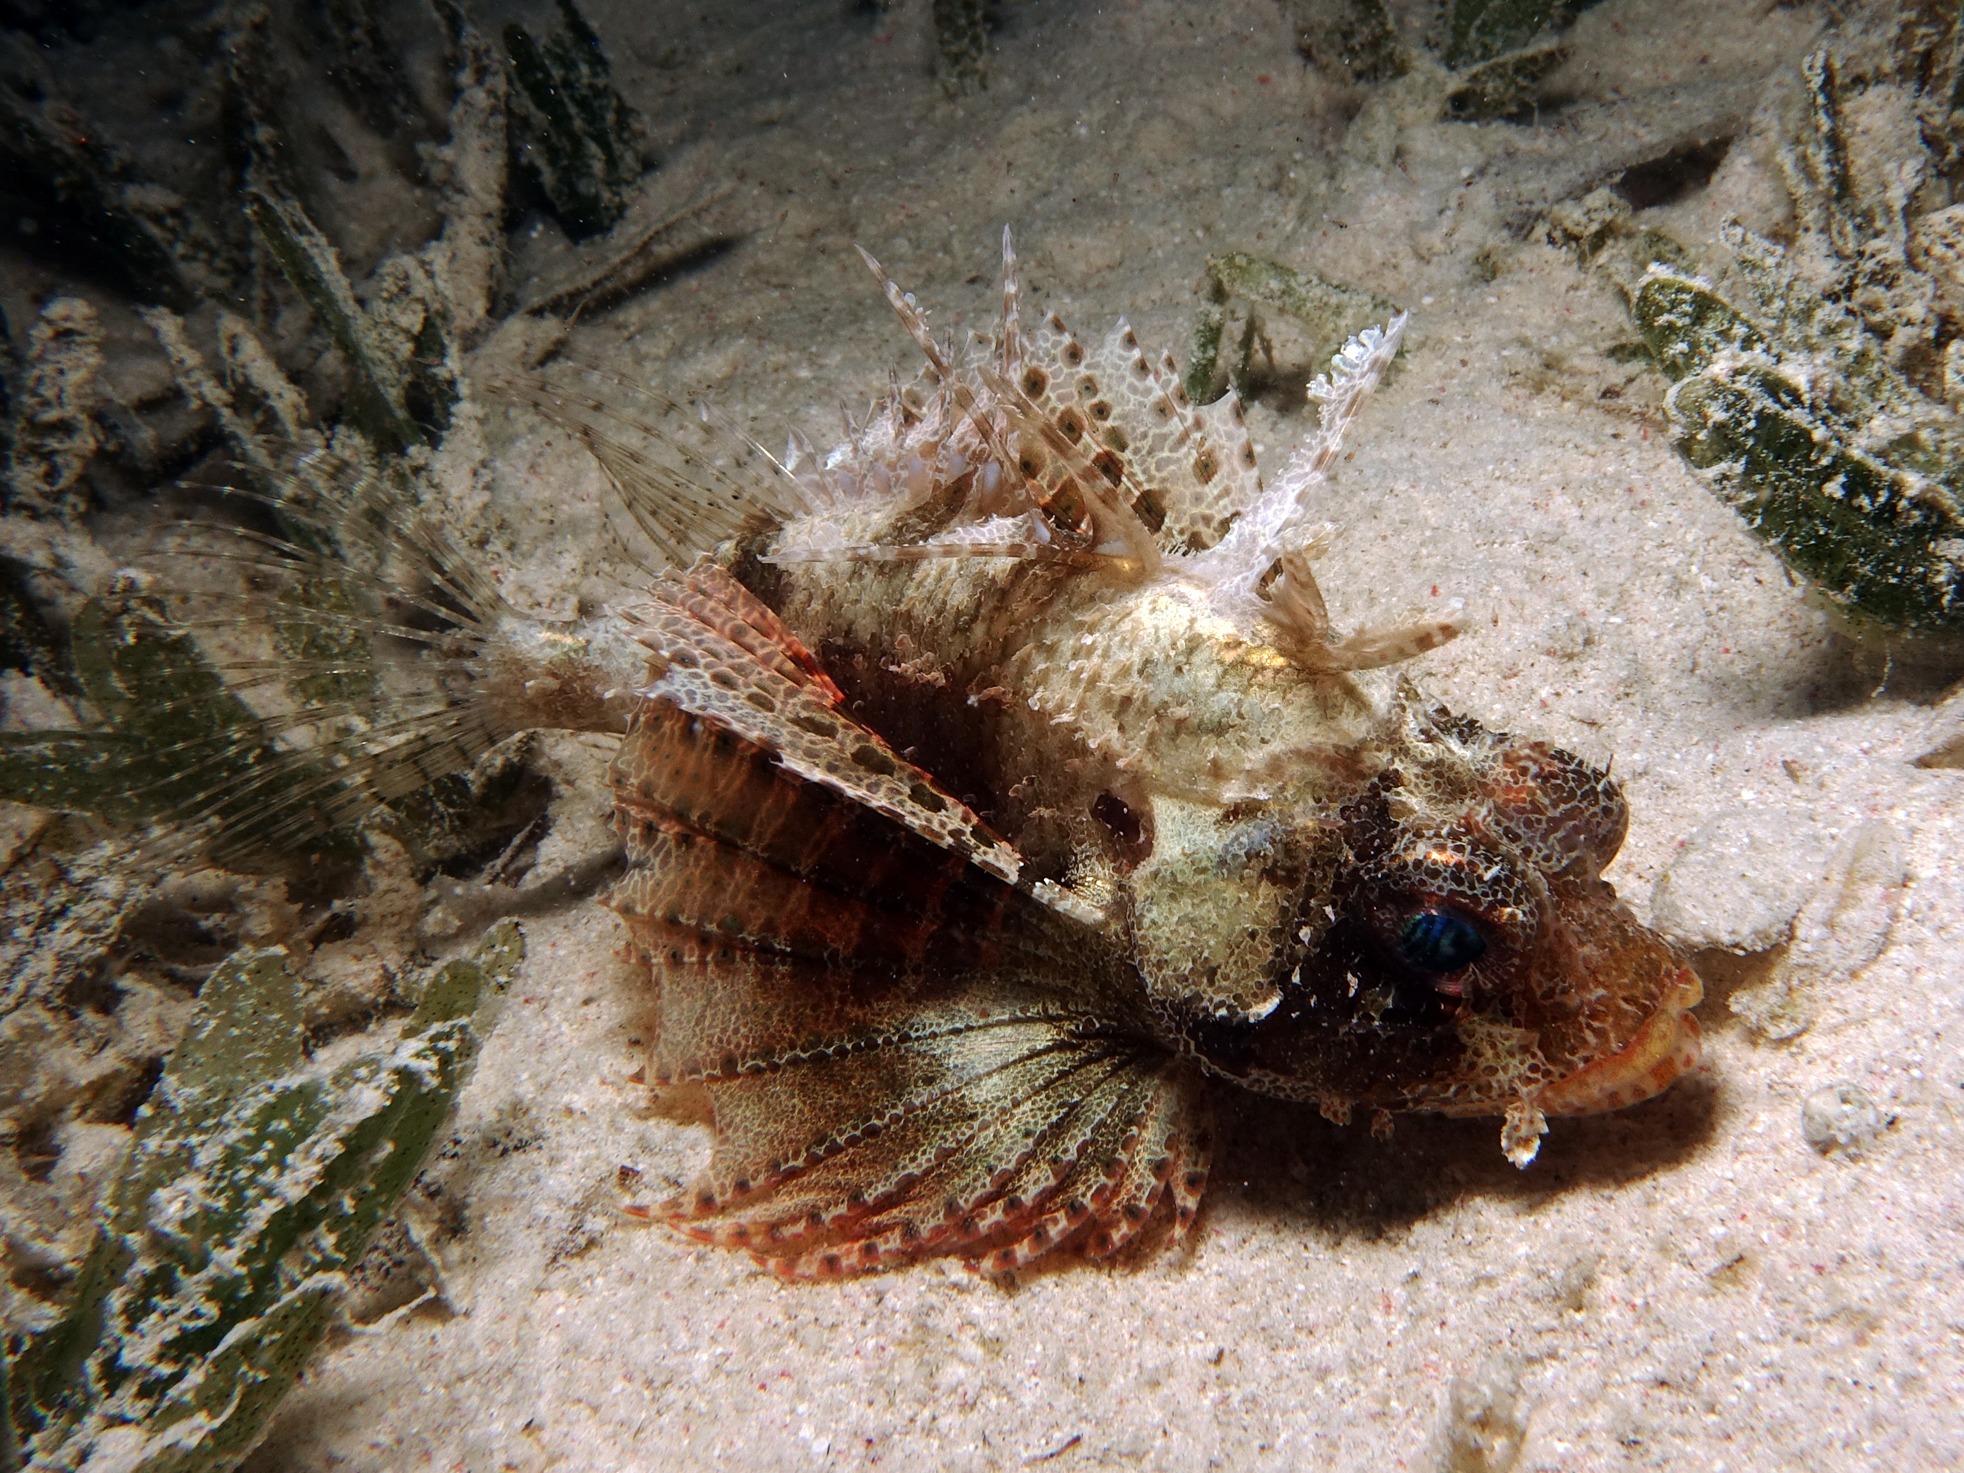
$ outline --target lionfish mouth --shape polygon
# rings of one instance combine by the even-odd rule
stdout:
[[[1624,1047],[1545,1087],[1534,1097],[1534,1104],[1548,1116],[1576,1116],[1615,1110],[1655,1096],[1697,1065],[1701,1054],[1701,1027],[1691,1011],[1703,998],[1702,982],[1690,969],[1681,966],[1663,1001]]]

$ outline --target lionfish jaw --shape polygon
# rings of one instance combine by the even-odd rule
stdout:
[[[1663,1001],[1623,1047],[1540,1089],[1531,1103],[1544,1115],[1571,1116],[1597,1113],[1622,1108],[1657,1095],[1699,1064],[1701,1028],[1692,1010],[1703,998],[1702,981],[1688,968],[1679,966],[1673,986],[1667,988]]]

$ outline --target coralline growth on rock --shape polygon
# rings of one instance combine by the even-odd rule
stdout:
[[[104,361],[96,311],[83,297],[58,296],[44,305],[29,335],[27,360],[17,396],[11,428],[4,503],[7,509],[68,519],[80,514],[83,491],[77,486],[99,445],[94,415],[98,377]]]
[[[141,1473],[206,1473],[235,1466],[261,1437],[273,1408],[331,1325],[351,1268],[416,1171],[467,1074],[495,1004],[523,958],[518,928],[506,922],[469,959],[450,962],[425,980],[420,1003],[395,1045],[325,1071],[304,1059],[298,984],[279,949],[237,953],[206,981],[197,1015],[135,1123],[132,1145],[65,1310],[55,1322],[6,1346],[0,1469],[110,1467]]]
[[[1672,383],[1666,402],[1681,452],[1726,502],[1853,626],[1885,637],[1964,635],[1964,418],[1964,204],[1947,204],[1948,185],[1918,113],[1939,112],[1954,133],[1953,88],[1881,79],[1856,89],[1842,83],[1834,56],[1823,50],[1804,63],[1808,117],[1800,140],[1780,155],[1798,231],[1789,248],[1731,223],[1722,232],[1739,284],[1725,289],[1677,262],[1653,261],[1632,292],[1631,308],[1652,357]]]

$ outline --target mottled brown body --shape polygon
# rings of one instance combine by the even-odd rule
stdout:
[[[1209,1095],[1224,1081],[1320,1105],[1327,1116],[1412,1108],[1504,1116],[1503,1146],[1525,1165],[1550,1115],[1610,1108],[1657,1092],[1696,1058],[1698,982],[1666,943],[1636,923],[1600,878],[1627,826],[1622,798],[1605,774],[1545,744],[1509,738],[1432,707],[1379,667],[1449,637],[1447,625],[1333,637],[1309,568],[1317,534],[1294,531],[1291,510],[1396,339],[1347,353],[1321,438],[1272,489],[1260,486],[1233,406],[1193,412],[1123,330],[1090,355],[1051,317],[1041,344],[1018,336],[1012,272],[1002,329],[983,361],[958,368],[929,340],[910,302],[888,292],[930,357],[931,374],[800,483],[805,503],[659,586],[631,624],[655,662],[613,772],[632,869],[612,900],[650,962],[661,1003],[654,1081],[707,1089],[718,1135],[707,1178],[665,1210],[688,1233],[751,1250],[781,1273],[828,1276],[949,1251],[1001,1272],[1065,1245],[1097,1257],[1190,1224],[1206,1177]],[[1129,410],[1098,373],[1143,385]]]

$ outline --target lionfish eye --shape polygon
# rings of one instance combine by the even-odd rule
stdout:
[[[1414,912],[1404,922],[1398,934],[1399,948],[1405,960],[1421,970],[1441,974],[1455,972],[1479,959],[1488,945],[1478,928],[1463,914],[1448,908],[1428,908]]]

